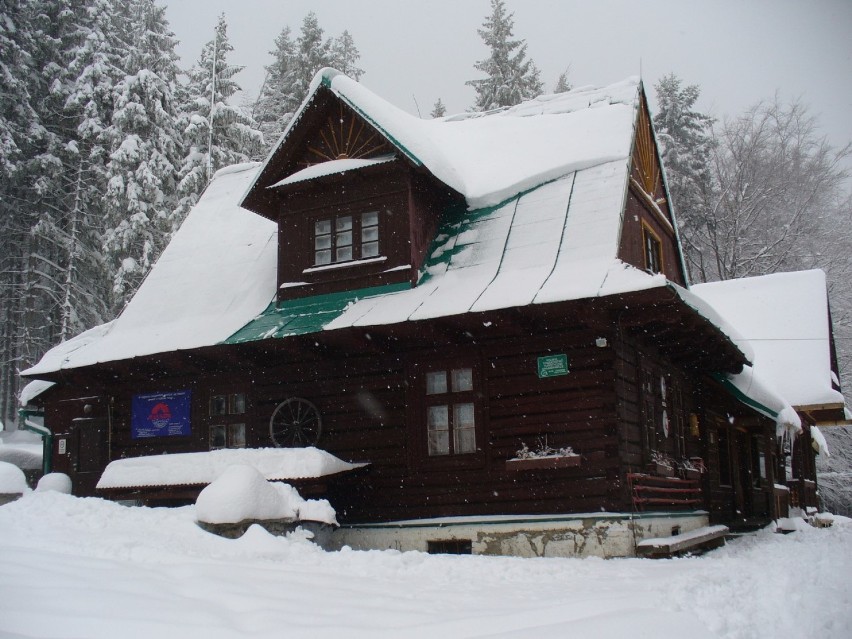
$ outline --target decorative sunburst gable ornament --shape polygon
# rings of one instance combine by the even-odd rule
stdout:
[[[338,159],[364,159],[392,153],[393,149],[381,135],[342,103],[338,103],[329,113],[324,122],[307,142],[305,147],[306,152],[299,164],[303,167]]]

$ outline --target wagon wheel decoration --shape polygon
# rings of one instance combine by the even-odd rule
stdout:
[[[322,422],[320,414],[316,406],[311,402],[302,398],[293,397],[282,402],[275,409],[270,419],[270,433],[273,443],[278,447],[302,447],[314,445],[318,442],[321,434]]]

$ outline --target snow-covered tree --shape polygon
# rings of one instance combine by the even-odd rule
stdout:
[[[783,104],[777,99],[758,104],[739,117],[726,121],[717,133],[710,154],[710,186],[704,190],[700,207],[701,223],[693,229],[689,242],[694,249],[690,259],[694,266],[693,273],[701,280],[728,279],[821,265],[825,267],[826,247],[814,246],[811,240],[823,233],[836,234],[841,223],[832,212],[836,211],[848,177],[842,163],[850,155],[851,145],[836,150],[818,132],[816,120],[801,103]]]
[[[356,80],[360,79],[364,72],[357,64],[360,58],[360,54],[351,35],[348,30],[344,30],[341,35],[332,40],[330,50],[330,60],[331,66]]]
[[[153,0],[137,0],[131,6],[128,37],[135,45],[128,48],[122,62],[124,76],[113,89],[114,110],[107,134],[110,152],[107,167],[107,189],[104,200],[107,227],[103,239],[104,249],[114,267],[113,290],[116,308],[120,308],[134,292],[169,239],[169,213],[175,209],[177,172],[180,160],[180,134],[174,95],[177,82],[176,40],[168,27],[163,8],[154,4]]]
[[[432,111],[429,115],[433,118],[440,118],[446,116],[446,108],[440,97],[435,103]]]
[[[243,67],[228,64],[227,56],[233,49],[228,40],[226,18],[222,15],[219,19],[213,39],[204,45],[200,58],[189,72],[189,82],[183,93],[183,103],[179,121],[185,144],[178,188],[178,204],[172,215],[172,227],[176,228],[196,202],[214,172],[227,165],[247,161],[258,153],[257,149],[263,144],[263,136],[248,112],[240,107],[228,104],[228,99],[241,89],[233,78]]]
[[[323,39],[324,33],[314,12],[309,12],[304,19],[299,36],[296,41],[294,85],[295,93],[302,98],[307,94],[310,83],[317,71],[326,66],[331,66],[332,59],[331,52],[331,41]]]
[[[275,41],[275,47],[270,53],[273,59],[272,63],[266,67],[266,76],[257,100],[253,107],[252,114],[264,135],[265,145],[264,154],[275,144],[305,97],[310,83],[317,71],[326,66],[331,66],[357,80],[364,72],[357,64],[360,54],[350,33],[346,31],[336,38],[324,40],[324,33],[315,14],[311,11],[304,20],[298,37],[294,42],[289,25],[284,27]]]
[[[701,279],[700,267],[695,268],[701,249],[693,243],[707,221],[702,206],[710,187],[710,160],[713,141],[711,134],[713,118],[696,110],[695,104],[700,95],[700,88],[696,85],[684,86],[680,78],[671,73],[662,78],[655,86],[658,107],[658,111],[653,120],[665,169],[669,191],[678,220],[680,234],[686,250],[688,265],[693,276]]]
[[[303,97],[296,93],[295,84],[296,63],[295,56],[295,44],[291,36],[290,26],[285,26],[275,41],[275,48],[269,53],[273,58],[272,63],[266,66],[266,76],[253,110],[252,114],[264,136],[266,151],[277,142]]]
[[[570,70],[570,64],[559,76],[553,90],[554,93],[563,93],[569,91],[573,88],[571,83],[568,81],[568,77]]]
[[[527,43],[513,38],[514,21],[512,12],[507,14],[503,0],[491,0],[492,14],[487,17],[478,33],[489,50],[489,57],[476,63],[474,68],[486,75],[483,79],[472,80],[465,82],[476,90],[476,98],[473,110],[482,111],[514,105],[541,93],[543,86],[538,69],[531,59],[526,59]]]

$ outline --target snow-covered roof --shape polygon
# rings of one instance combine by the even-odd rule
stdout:
[[[97,484],[97,489],[107,489],[210,484],[223,474],[228,467],[236,465],[252,466],[267,480],[313,479],[357,469],[366,465],[362,463],[348,463],[325,451],[313,447],[301,448],[225,449],[203,452],[146,456],[116,460],[109,463]]]
[[[631,146],[640,93],[635,78],[603,89],[583,88],[555,96],[545,96],[499,112],[464,115],[429,121],[414,118],[389,104],[349,78],[326,70],[316,77],[314,90],[323,83],[382,131],[400,149],[466,197],[466,205],[445,212],[415,287],[406,285],[334,295],[332,301],[310,298],[272,306],[276,288],[277,225],[238,206],[261,172],[255,165],[241,165],[218,172],[124,312],[113,322],[56,347],[24,375],[37,376],[71,368],[170,351],[348,327],[385,325],[474,312],[599,297],[667,286],[740,345],[735,332],[706,303],[667,281],[663,275],[648,273],[618,260],[619,239],[629,180]],[[338,160],[307,168],[315,178],[343,170],[359,170],[350,160]]]
[[[464,196],[471,210],[493,206],[526,190],[586,168],[628,158],[632,150],[632,135],[639,106],[641,83],[636,77],[605,87],[580,87],[566,93],[539,96],[514,107],[485,113],[470,113],[430,120],[417,118],[387,102],[356,81],[337,71],[326,68],[316,74],[307,97],[279,141],[278,148],[283,144],[321,87],[326,88],[377,128],[410,162],[424,166],[437,178]]]
[[[367,159],[348,158],[338,159],[311,165],[288,176],[267,188],[273,188],[336,174],[341,174],[353,170],[384,163],[390,162],[395,159],[393,155]]]
[[[60,370],[158,353],[207,346],[222,341],[266,308],[275,293],[277,246],[276,224],[239,207],[237,201],[257,172],[258,164],[245,164],[226,168],[218,172],[154,266],[137,292],[116,320],[90,330],[53,348],[33,367],[22,373],[28,377]]]
[[[795,407],[844,404],[843,395],[832,386],[832,371],[829,310],[825,274],[820,270],[808,270],[694,285],[691,291],[714,306],[743,336],[753,351],[754,377]]]

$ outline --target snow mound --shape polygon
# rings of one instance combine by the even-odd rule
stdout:
[[[52,491],[70,495],[72,491],[72,483],[70,477],[63,473],[55,472],[44,475],[39,481],[35,490],[38,492]]]
[[[268,482],[256,468],[248,465],[235,465],[227,468],[219,478],[201,491],[196,502],[196,515],[199,522],[214,524],[236,523],[247,520],[285,519],[318,521],[336,525],[336,515],[329,503],[325,500],[304,500],[295,488],[288,484]]]
[[[15,465],[7,462],[0,461],[0,494],[16,494],[29,492],[25,476],[22,470]]]
[[[146,456],[111,461],[105,469],[97,485],[97,489],[127,488],[132,487],[210,484],[223,474],[228,467],[235,465],[246,465],[255,467],[266,480],[283,480],[321,477],[356,469],[366,465],[362,463],[348,463],[325,451],[313,447],[299,448],[226,449],[204,452]]]

